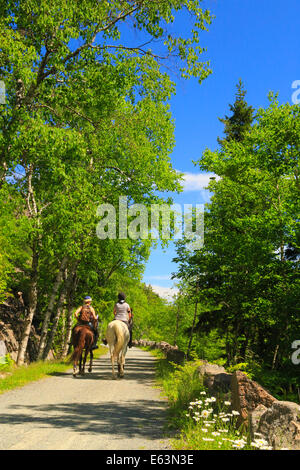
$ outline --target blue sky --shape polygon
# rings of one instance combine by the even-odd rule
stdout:
[[[193,164],[191,160],[198,160],[206,147],[214,150],[217,146],[217,137],[222,135],[223,126],[217,118],[229,113],[228,104],[234,102],[235,86],[241,77],[247,91],[246,100],[255,108],[268,106],[268,92],[273,91],[278,92],[280,103],[291,102],[293,81],[300,80],[300,0],[205,0],[203,6],[211,11],[215,18],[208,32],[203,32],[201,46],[207,47],[207,51],[203,56],[204,60],[210,60],[213,73],[200,86],[195,78],[188,81],[176,80],[177,92],[170,102],[172,114],[176,125],[175,133],[176,145],[171,157],[173,167],[188,174],[186,185],[187,189],[179,196],[174,196],[175,202],[193,204],[207,202],[210,194],[200,189],[207,179]],[[164,295],[173,284],[169,275],[177,269],[172,259],[175,254],[173,243],[164,251],[160,248],[154,249],[146,266],[143,281],[152,285]],[[183,15],[178,18],[175,27],[181,30],[190,27],[187,20]],[[192,190],[195,184],[198,189]]]

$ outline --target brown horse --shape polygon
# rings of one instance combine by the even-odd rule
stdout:
[[[72,342],[74,349],[72,356],[73,366],[73,375],[75,378],[78,373],[84,376],[85,372],[85,366],[87,357],[90,352],[90,362],[88,371],[92,373],[93,351],[92,349],[94,340],[94,333],[88,325],[78,325],[74,327],[72,338]],[[77,367],[79,359],[79,372]],[[83,354],[83,350],[85,350],[84,357]],[[83,360],[81,359],[83,355]]]

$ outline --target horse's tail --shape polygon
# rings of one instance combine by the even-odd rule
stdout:
[[[124,335],[124,331],[118,324],[116,325],[115,326],[115,331],[116,341],[114,351],[115,351],[115,355],[118,356],[124,345],[124,339],[125,341]]]
[[[83,350],[85,345],[85,338],[84,329],[80,328],[78,328],[78,329],[74,331],[74,336],[73,340],[74,350],[71,357],[71,361],[76,362],[78,361]]]

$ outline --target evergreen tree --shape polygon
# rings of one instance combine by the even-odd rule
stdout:
[[[237,90],[236,95],[236,99],[233,105],[230,103],[229,108],[233,115],[229,116],[225,115],[225,118],[218,118],[225,126],[224,130],[225,138],[223,139],[217,138],[218,142],[222,147],[224,144],[224,142],[228,142],[234,140],[239,142],[243,140],[245,133],[249,131],[251,127],[253,121],[255,117],[254,114],[254,108],[248,104],[245,100],[246,91],[245,91],[243,82],[242,82],[241,78],[236,86]]]

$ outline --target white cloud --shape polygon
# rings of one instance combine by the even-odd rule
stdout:
[[[188,173],[184,173],[184,179],[183,183],[184,191],[195,191],[204,190],[204,188],[208,186],[210,179],[210,178],[214,177],[218,181],[219,177],[213,173],[192,173],[186,172]]]
[[[145,279],[160,280],[171,280],[171,276],[169,275],[152,275],[150,276],[145,276]]]
[[[161,297],[169,301],[173,300],[173,296],[178,293],[178,289],[177,288],[169,287],[164,287],[157,285],[150,284],[154,292],[158,294]]]

